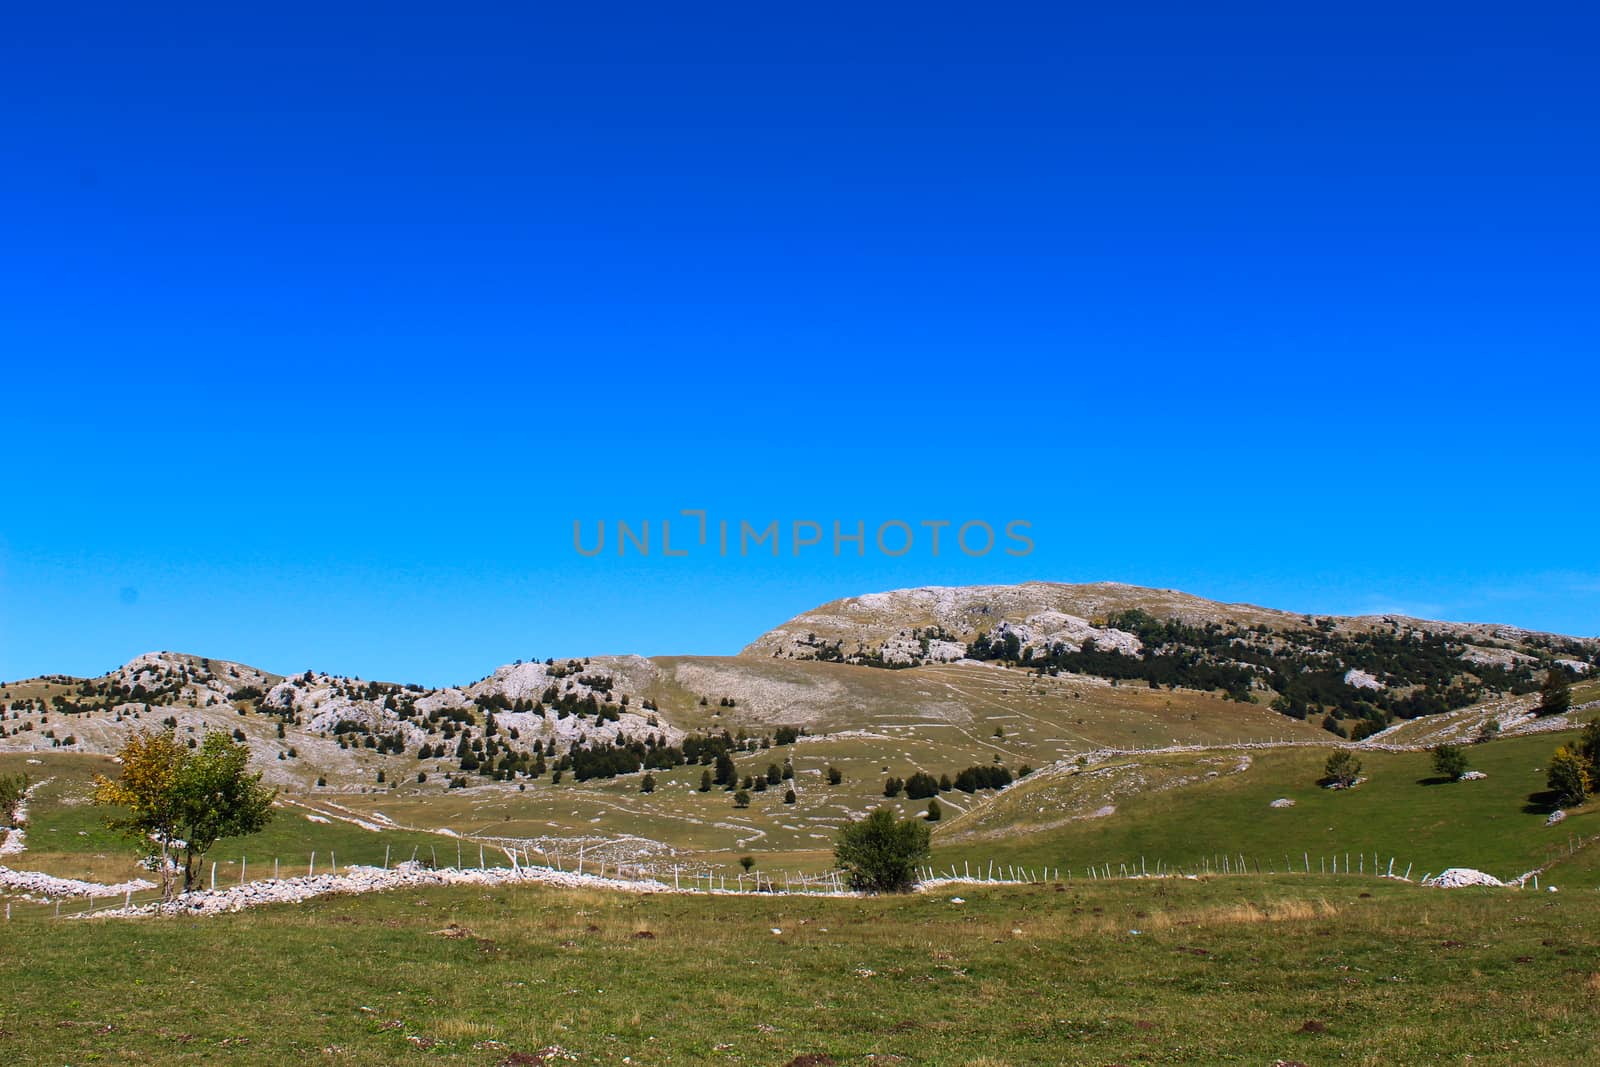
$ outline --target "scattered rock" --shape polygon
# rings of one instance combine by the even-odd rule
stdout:
[[[1277,809],[1289,808],[1295,806],[1296,802],[1290,798],[1279,798],[1270,802],[1269,807]]]
[[[1559,809],[1552,812],[1547,819],[1546,826],[1552,826],[1558,824],[1566,819],[1567,813],[1563,810]]]

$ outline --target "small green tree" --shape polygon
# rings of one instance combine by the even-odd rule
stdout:
[[[899,819],[888,808],[879,808],[862,819],[848,823],[838,832],[834,851],[836,863],[845,871],[852,889],[873,893],[907,892],[916,884],[916,865],[929,855],[930,829],[922,820]]]
[[[740,858],[739,862],[741,866],[746,873],[750,872],[756,864],[754,857],[749,855],[745,855]]]
[[[1541,702],[1534,710],[1534,714],[1540,717],[1566,713],[1571,707],[1571,677],[1565,668],[1559,665],[1553,665],[1547,670],[1545,680],[1541,688]]]
[[[652,774],[647,773],[642,779],[640,787],[640,792],[646,794],[653,793],[656,787],[656,782]]]
[[[1547,772],[1547,786],[1554,795],[1557,803],[1566,806],[1574,806],[1584,802],[1591,786],[1588,770],[1580,756],[1564,744],[1556,750],[1550,762]]]
[[[827,780],[830,785],[839,785],[842,781],[842,773],[836,768],[829,764],[826,770],[826,776]]]
[[[744,809],[749,807],[751,799],[750,793],[740,788],[734,795],[734,806],[740,809]]]
[[[791,788],[786,791],[784,798],[784,803],[788,805],[796,804],[797,798],[795,791]]]
[[[712,777],[710,771],[703,771],[699,789],[703,793],[711,791],[712,785]]]
[[[942,808],[937,798],[930,799],[926,814],[926,821],[930,823],[940,821],[942,817]]]
[[[1449,744],[1439,744],[1432,749],[1432,763],[1435,773],[1453,781],[1458,780],[1470,768],[1464,748]]]
[[[1498,721],[1492,718],[1485,721],[1474,738],[1474,744],[1482,744],[1496,739],[1499,735],[1501,727]]]
[[[1361,768],[1360,760],[1351,752],[1341,749],[1330,755],[1324,766],[1324,780],[1341,788],[1349,788],[1354,785],[1360,774]]]

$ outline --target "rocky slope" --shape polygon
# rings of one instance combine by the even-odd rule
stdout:
[[[1463,659],[1484,663],[1535,662],[1554,654],[1582,673],[1600,641],[1529,631],[1502,625],[1441,622],[1393,615],[1341,617],[1297,614],[1246,604],[1220,603],[1182,592],[1107,582],[1081,584],[1030,582],[1012,586],[921,587],[845,597],[803,613],[760,636],[740,652],[743,657],[835,660],[897,666],[956,660],[966,655],[971,641],[985,633],[996,639],[1013,632],[1023,647],[1043,648],[1055,643],[1077,652],[1092,638],[1098,648],[1137,656],[1141,650],[1138,636],[1105,624],[1105,620],[1130,610],[1199,627],[1215,624],[1240,629],[1264,627],[1281,632],[1316,630],[1352,634],[1384,629],[1446,635],[1464,645]]]

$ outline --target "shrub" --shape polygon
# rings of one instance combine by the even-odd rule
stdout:
[[[842,781],[842,773],[836,768],[829,764],[826,770],[826,776],[827,780],[830,785],[839,785]]]
[[[792,789],[787,790],[784,797],[784,803],[790,805],[795,804],[797,799],[795,791]]]
[[[1360,775],[1361,765],[1360,761],[1351,751],[1339,750],[1330,755],[1324,766],[1324,783],[1336,785],[1341,788],[1350,788]]]
[[[905,781],[904,788],[907,797],[914,800],[925,799],[936,796],[940,789],[939,782],[927,773],[918,771]]]
[[[640,787],[640,792],[646,794],[653,793],[656,786],[656,782],[653,775],[647,773],[642,779]]]
[[[836,862],[846,873],[849,884],[853,889],[873,893],[909,891],[916,883],[916,865],[929,855],[930,830],[924,822],[914,819],[900,820],[889,809],[879,808],[861,820],[846,824],[838,833],[834,851]]]
[[[740,788],[734,795],[734,806],[741,809],[748,808],[751,800],[750,793]]]
[[[1587,769],[1581,757],[1565,745],[1556,750],[1550,762],[1547,773],[1547,784],[1559,804],[1571,806],[1583,803],[1591,785]]]
[[[961,771],[954,780],[954,788],[970,794],[980,789],[1000,789],[1011,784],[1013,779],[1009,770],[1002,766],[974,766]]]
[[[938,822],[942,817],[942,808],[937,799],[938,798],[930,799],[926,814],[926,822]]]
[[[1451,780],[1458,780],[1468,769],[1468,761],[1464,750],[1458,746],[1447,744],[1441,744],[1432,749],[1432,765],[1436,773]]]

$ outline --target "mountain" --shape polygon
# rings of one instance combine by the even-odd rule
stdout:
[[[271,781],[293,788],[367,789],[428,768],[438,785],[526,782],[540,764],[572,768],[579,778],[631,773],[702,738],[738,733],[768,743],[783,730],[823,738],[859,737],[848,758],[881,765],[909,758],[952,769],[994,756],[1042,765],[1105,747],[1291,737],[1419,737],[1477,727],[1488,716],[1522,730],[1543,677],[1553,668],[1584,676],[1600,658],[1600,642],[1499,626],[1432,622],[1395,616],[1317,617],[1114,583],[1079,585],[1032,582],[1014,586],[929,587],[868,594],[824,604],[762,635],[735,657],[613,656],[507,664],[470,683],[434,689],[310,671],[288,676],[192,654],[149,652],[98,678],[43,677],[0,685],[0,750],[115,752],[133,728],[167,723],[191,738],[207,729],[224,729],[251,744]]]
[[[1107,623],[1132,611],[1197,627],[1216,625],[1232,629],[1266,628],[1287,632],[1319,630],[1350,634],[1397,629],[1448,636],[1464,645],[1463,653],[1501,662],[1539,658],[1540,653],[1560,649],[1579,663],[1586,662],[1600,642],[1494,624],[1468,624],[1417,619],[1398,615],[1313,616],[1245,604],[1217,602],[1181,592],[1109,582],[1070,584],[1037,581],[1020,584],[909,588],[837,599],[793,618],[757,638],[741,651],[741,656],[876,662],[903,665],[959,659],[967,653],[966,644],[982,634],[1016,633],[1024,645],[1065,644],[1077,651],[1086,639],[1136,655],[1139,650],[1138,638]]]

